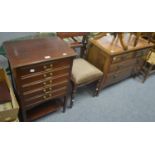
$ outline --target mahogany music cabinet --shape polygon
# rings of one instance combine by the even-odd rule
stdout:
[[[68,93],[71,72],[73,60],[76,55],[73,49],[70,48],[64,41],[57,37],[53,37],[49,38],[43,38],[24,40],[19,41],[5,42],[4,45],[9,61],[12,74],[12,79],[14,84],[14,88],[19,101],[20,107],[24,121],[31,121],[40,117],[46,114],[48,114],[59,109],[63,106],[63,111],[65,112]]]

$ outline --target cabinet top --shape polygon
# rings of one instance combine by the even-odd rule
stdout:
[[[124,33],[123,37],[123,41],[128,47],[128,49],[126,50],[124,50],[120,42],[120,39],[116,38],[115,40],[113,35],[108,35],[103,37],[99,39],[95,39],[91,40],[91,43],[98,47],[99,48],[103,50],[108,54],[113,55],[121,54],[127,52],[136,51],[142,49],[149,48],[154,46],[154,44],[150,42],[150,43],[146,40],[140,37],[136,46],[134,46],[134,42],[136,38],[134,35],[129,36],[131,35],[128,33]]]
[[[64,41],[57,37],[53,37],[49,38],[43,38],[24,40],[18,41],[14,41],[4,42],[4,44],[3,44],[7,54],[11,67],[14,68],[32,64],[55,60],[70,57],[75,57],[76,55],[75,51],[69,47],[67,43],[64,42]]]

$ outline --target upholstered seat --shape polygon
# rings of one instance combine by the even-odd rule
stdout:
[[[79,85],[85,83],[90,82],[94,80],[96,80],[103,76],[103,73],[97,68],[85,60],[81,58],[78,58],[73,61],[72,73],[72,77],[75,83]]]

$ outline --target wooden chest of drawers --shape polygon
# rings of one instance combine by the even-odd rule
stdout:
[[[113,36],[110,35],[96,40],[95,39],[90,41],[90,45],[88,50],[87,59],[88,61],[104,72],[104,78],[102,82],[102,88],[103,88],[110,85],[120,81],[129,77],[132,75],[134,75],[138,74],[142,66],[144,61],[148,54],[150,49],[153,45],[152,43],[148,43],[148,41],[143,39],[144,38],[140,38],[138,44],[135,46],[133,46],[134,38],[136,36],[132,36],[129,41],[129,35],[130,34],[126,33],[124,39],[124,40],[128,46],[128,50],[124,51],[121,45],[119,39],[112,43],[113,37]]]
[[[70,77],[73,59],[76,55],[74,51],[70,48],[68,46],[65,42],[60,39],[56,37],[51,38],[37,39],[3,43],[6,50],[12,72],[12,77],[15,85],[15,89],[19,100],[20,106],[23,116],[24,121],[29,121],[37,118],[44,114],[43,110],[45,110],[45,113],[48,113],[55,109],[52,108],[52,103],[56,108],[63,105],[63,110],[65,111],[66,104],[67,100],[68,88]],[[58,103],[57,99],[63,99],[63,104]],[[36,109],[36,117],[35,114],[35,107]],[[56,103],[59,106],[55,106]],[[45,105],[46,107],[42,107]],[[48,103],[51,102],[51,104]]]

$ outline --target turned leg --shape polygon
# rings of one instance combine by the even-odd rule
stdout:
[[[71,95],[70,108],[72,108],[74,103],[75,94],[77,89],[77,87],[73,82],[72,84],[72,90]]]
[[[95,91],[94,96],[98,96],[101,89],[101,85],[102,79],[99,79],[97,83]]]

